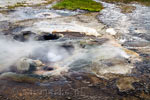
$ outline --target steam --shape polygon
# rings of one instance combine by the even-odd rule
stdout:
[[[70,55],[67,50],[59,45],[59,44],[51,42],[41,42],[37,41],[19,42],[14,40],[7,37],[1,36],[0,37],[0,72],[7,71],[9,71],[13,65],[14,65],[22,58],[29,58],[29,57],[35,60],[41,60],[43,62],[48,64],[58,62],[62,60],[66,57]]]
[[[41,46],[35,42],[31,41],[33,42],[26,42],[24,43],[8,39],[7,37],[1,36],[0,39],[0,72],[4,71],[9,70],[12,65],[16,62],[23,57],[27,57],[32,54],[32,51],[38,47]]]
[[[76,70],[82,69],[90,64],[94,61],[95,61],[99,62],[104,60],[106,61],[110,59],[117,59],[115,58],[124,59],[128,59],[130,56],[122,49],[118,47],[112,45],[107,42],[99,46],[91,46],[85,43],[85,47],[83,49],[80,45],[79,41],[75,40],[59,41],[32,41],[32,40],[25,42],[19,42],[9,38],[2,36],[0,38],[0,72],[8,71],[15,66],[15,64],[23,58],[27,58],[35,60],[39,60],[43,63],[47,65],[46,66],[52,67],[55,69],[52,71],[47,71],[42,74],[47,76],[52,75],[59,75],[63,72],[67,72],[70,69],[78,69]],[[114,72],[115,73],[119,72],[120,68],[118,65],[115,65],[119,67],[112,67],[111,71],[107,71],[109,72]],[[132,67],[127,67],[125,68],[130,70],[131,68]],[[128,73],[128,70],[124,72],[122,73]],[[102,66],[99,66],[99,69],[104,69],[100,67]],[[107,70],[107,68],[103,68]],[[38,74],[38,70],[37,73],[34,74]],[[95,66],[90,66],[93,67]]]

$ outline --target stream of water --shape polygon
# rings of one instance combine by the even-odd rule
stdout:
[[[97,0],[97,1],[102,3],[105,8],[100,12],[100,16],[98,17],[100,21],[101,21],[108,26],[114,28],[116,31],[125,35],[131,35],[131,37],[129,37],[138,41],[141,40],[148,41],[150,40],[143,38],[145,37],[135,36],[138,34],[143,34],[147,36],[149,36],[150,32],[150,7],[148,7],[138,4],[129,4],[129,6],[133,6],[137,8],[131,13],[122,13],[121,10],[116,4],[108,3]]]

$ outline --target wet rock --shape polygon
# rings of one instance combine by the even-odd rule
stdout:
[[[39,60],[33,60],[33,61],[37,67],[42,67],[46,65],[44,64],[43,63],[43,62]]]
[[[61,16],[55,13],[49,12],[43,12],[38,14],[37,13],[36,17],[41,18],[52,18],[59,17]]]
[[[89,40],[84,41],[80,41],[80,46],[83,48],[91,47],[95,46],[102,45],[108,41],[110,40],[107,38],[98,38],[100,39],[95,39],[88,41]]]
[[[15,34],[16,36],[16,33],[20,33],[24,28],[25,27],[18,25],[13,24],[15,23],[10,23],[9,27],[4,29],[2,29],[2,31],[4,34],[5,35],[11,35],[12,38]]]
[[[109,29],[105,29],[107,30],[105,31],[111,35],[116,35],[118,33],[114,30],[116,29],[111,28],[107,28]]]
[[[22,73],[28,72],[28,73],[33,71],[34,69],[35,71],[36,63],[31,59],[25,58],[21,58],[16,64],[16,68],[17,72]]]
[[[150,73],[150,61],[148,60],[144,60],[140,62],[136,62],[135,64],[136,68],[136,70],[142,74],[145,74],[143,73],[148,74]]]
[[[25,31],[21,33],[14,36],[13,38],[18,41],[24,42],[34,38],[36,37],[36,33],[34,33],[30,31]]]
[[[54,68],[46,66],[42,68],[42,69],[46,71],[50,71],[54,70]]]
[[[13,36],[15,37],[13,37],[15,40],[23,42],[31,40],[45,41],[48,40],[55,40],[60,38],[60,36],[55,34],[45,33],[41,33],[41,35],[39,35],[33,32],[29,31],[24,31],[19,34]]]
[[[142,31],[138,30],[140,31],[136,30],[136,33],[131,35],[144,39],[148,41],[150,41],[150,36],[148,32],[147,34],[147,32],[143,30],[144,31],[140,30]],[[137,33],[137,31],[138,31],[138,32]]]
[[[129,91],[130,90],[134,90],[135,89],[132,84],[135,82],[139,82],[139,80],[133,77],[124,77],[119,79],[118,79],[116,84],[120,92]]]
[[[136,41],[135,42],[133,41],[131,42],[126,42],[122,45],[128,47],[144,47],[149,46],[150,42],[146,42],[142,41],[144,42],[140,41],[142,42]]]
[[[55,40],[60,38],[61,37],[55,34],[47,33],[41,33],[42,35],[37,37],[39,38],[36,40],[42,40],[40,41],[49,40]]]

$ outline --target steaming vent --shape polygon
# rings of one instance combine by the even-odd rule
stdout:
[[[125,74],[130,73],[133,67],[133,66],[127,63],[123,64],[119,62],[121,62],[127,61],[124,59],[129,59],[137,55],[130,56],[132,55],[130,54],[118,45],[113,39],[104,37],[105,38],[100,38],[89,36],[79,39],[71,39],[76,36],[72,36],[72,38],[67,39],[63,38],[59,40],[59,35],[53,33],[51,34],[46,33],[42,35],[38,35],[34,33],[27,31],[22,33],[20,36],[16,35],[17,38],[13,39],[8,38],[4,36],[0,36],[0,46],[1,44],[0,52],[1,56],[0,57],[0,71],[1,73],[6,72],[14,72],[24,74],[31,74],[43,76],[61,75],[67,72],[78,71],[84,71],[93,72],[96,74],[100,75],[108,73]],[[109,62],[112,58],[118,61],[110,66]],[[44,38],[54,39],[54,41],[50,40],[51,41],[42,41],[44,40],[48,40]],[[66,32],[61,32],[64,37],[67,32]],[[80,31],[77,35],[77,36],[81,36]],[[37,38],[38,36],[38,40],[34,40]],[[74,34],[74,32],[71,33]]]
[[[49,33],[40,33],[43,35],[37,35],[36,33],[29,31],[24,31],[20,33],[15,35],[14,36],[13,38],[18,41],[25,42],[25,41],[34,40],[40,41],[49,40],[55,40],[60,38],[61,37],[55,34]]]
[[[42,47],[44,46],[35,49],[31,55],[30,54],[28,58],[23,58],[18,61],[16,66],[17,68],[17,72],[22,73],[32,73],[40,75],[51,75],[55,74],[56,76],[57,72],[56,74],[57,70],[59,75],[61,73],[59,72],[64,72],[62,71],[58,72],[60,71],[59,70],[61,69],[59,68],[63,68],[67,70],[67,66],[65,66],[65,62],[66,63],[64,60],[70,56],[71,56],[74,50],[74,46],[70,44],[62,44],[57,46],[51,45],[53,48],[46,46]]]
[[[54,41],[44,41],[47,40],[54,40],[59,39],[59,36],[51,34],[45,33],[42,35],[36,35],[36,34],[32,32],[26,31],[27,32],[22,32],[22,34],[16,35],[14,36],[14,40],[9,38],[9,40],[7,37],[3,36],[0,38],[0,45],[3,46],[1,49],[0,53],[2,54],[0,57],[0,64],[1,66],[0,73],[6,72],[10,72],[8,71],[24,74],[32,74],[45,75],[60,74],[60,72],[64,72],[61,70],[66,69],[63,71],[67,70],[66,66],[65,65],[67,62],[64,60],[73,54],[74,50],[75,49],[73,44],[69,43],[58,42]],[[34,39],[36,39],[39,41],[34,41]],[[10,48],[11,46],[11,50]]]

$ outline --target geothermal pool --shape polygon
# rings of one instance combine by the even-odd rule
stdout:
[[[128,13],[123,13],[120,7],[125,4],[107,3],[100,0],[95,1],[102,3],[105,8],[100,12],[91,12],[80,10],[73,11],[67,10],[55,10],[50,8],[58,2],[54,2],[46,5],[45,0],[32,1],[28,0],[19,0],[4,1],[0,0],[0,78],[0,99],[5,100],[55,100],[114,100],[118,99],[123,100],[148,100],[150,92],[149,75],[150,72],[149,67],[149,51],[149,30],[150,24],[149,20],[150,8],[139,4],[126,4],[126,5],[134,7],[133,11]],[[17,7],[10,10],[7,6],[12,6],[18,2],[23,2],[29,6],[25,7]]]

